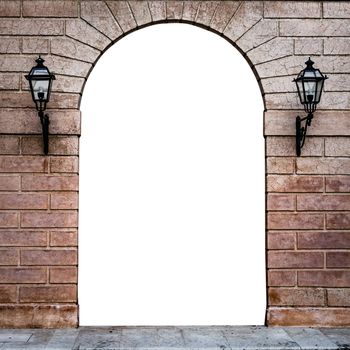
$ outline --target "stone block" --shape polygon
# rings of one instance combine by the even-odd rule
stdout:
[[[36,287],[28,286],[21,286],[19,289],[19,301],[22,303],[37,303],[41,302],[48,303],[54,303],[77,302],[77,290],[76,285],[63,285],[61,286],[40,286]]]
[[[168,0],[170,1],[166,1],[166,9],[167,19],[170,20],[178,19],[176,20],[182,19],[182,17],[184,6],[184,1],[172,0]]]
[[[15,286],[8,286],[0,285],[0,303],[16,303],[17,301],[17,287]]]
[[[268,194],[267,199],[267,210],[272,211],[294,211],[296,208],[296,200],[295,195],[286,194]]]
[[[128,32],[133,29],[137,27],[137,25],[127,1],[107,1],[106,3],[114,16],[124,33]]]
[[[21,250],[21,265],[48,265],[46,266],[55,265],[77,265],[77,251],[74,249],[66,249],[64,250]]]
[[[2,176],[0,176],[0,191],[18,191],[20,187],[20,177],[15,175],[9,175],[11,176],[4,175]]]
[[[103,50],[110,44],[111,40],[93,27],[84,21],[79,19],[66,20],[66,35],[83,43],[85,43],[99,50]]]
[[[81,4],[81,17],[87,21],[87,22],[107,36],[112,40],[116,40],[121,34],[122,36],[122,31],[111,12],[105,3],[101,1],[82,1]]]
[[[350,192],[350,177],[348,176],[335,176],[331,177],[326,177],[325,186],[326,184],[326,192]]]
[[[14,248],[10,249],[1,249],[0,252],[0,265],[8,265],[6,266],[15,265],[19,265],[19,253],[17,249],[12,249]]]
[[[23,0],[23,16],[26,17],[78,17],[78,5],[77,1],[71,0],[57,0],[53,1],[45,0]]]
[[[77,212],[72,211],[62,212],[58,212],[53,212],[48,213],[32,212],[23,212],[21,215],[21,227],[26,228],[74,228],[78,226],[78,221]]]
[[[226,36],[233,41],[235,41],[238,39],[258,22],[262,19],[263,15],[263,3],[260,1],[246,1],[241,4],[228,24],[223,32],[225,36]]]
[[[47,160],[45,157],[33,156],[0,156],[0,172],[14,173],[23,172],[21,173],[35,172],[39,173],[46,172],[48,164],[47,165]]]
[[[326,18],[350,18],[350,4],[346,1],[327,1],[323,3],[323,17]]]
[[[304,157],[306,158],[298,158],[296,164],[296,169],[298,174],[342,174],[350,174],[350,158],[329,158],[331,157],[325,158],[310,158]]]
[[[272,157],[268,157],[266,163],[266,170],[268,174],[293,174],[295,170],[295,161],[294,157],[292,158]]]
[[[51,53],[60,56],[70,57],[71,58],[88,62],[93,63],[95,62],[97,58],[101,53],[100,51],[89,46],[81,43],[73,39],[67,38],[59,37],[51,39]]]
[[[69,75],[77,77],[86,77],[92,68],[92,64],[90,63],[79,61],[73,59],[62,57],[51,55],[45,58],[47,66],[50,67],[51,71],[58,74]],[[53,84],[53,89],[56,84],[56,80]]]
[[[267,175],[267,188],[268,192],[323,192],[324,185],[323,184],[323,177],[319,176],[310,176],[280,175]]]
[[[53,209],[58,209],[62,210],[67,209],[78,209],[78,193],[76,192],[61,192],[59,193],[52,193],[51,195],[50,208]]]
[[[53,85],[52,86],[52,91],[55,92],[74,93],[78,93],[82,94],[85,81],[85,79],[80,77],[67,76],[57,75],[56,73],[56,79]]]
[[[0,41],[0,53],[3,54],[7,54],[20,53],[21,51],[21,42],[20,38],[12,37],[2,37]]]
[[[64,156],[66,157],[51,157],[50,162],[50,169],[51,173],[78,173],[79,168],[78,157],[68,156]]]
[[[327,289],[327,300],[328,306],[341,307],[349,307],[350,305],[350,289],[336,288],[329,288],[331,289]]]
[[[345,157],[349,157],[350,155],[350,138],[342,137],[333,137],[331,138],[325,138],[325,155],[328,156]]]
[[[195,21],[198,10],[200,3],[200,1],[185,1],[183,2],[182,19],[188,21],[193,22]]]
[[[321,55],[323,52],[323,39],[321,38],[317,38],[314,37],[310,38],[298,38],[294,39],[295,43],[295,47],[294,52],[297,55]]]
[[[231,19],[234,15],[241,3],[238,1],[220,1],[220,2],[211,21],[210,26],[210,27],[219,32],[222,33],[225,29]]]
[[[317,2],[309,1],[302,2],[290,1],[266,1],[264,8],[264,17],[267,18],[321,18],[321,3]]]
[[[0,228],[16,228],[18,225],[18,214],[13,212],[0,212]]]
[[[297,195],[297,210],[300,211],[331,211],[346,210],[350,210],[350,195],[324,195],[314,194],[308,195]]]
[[[9,0],[3,0],[1,1],[0,2],[0,17],[20,17],[21,13],[21,1],[17,0],[7,1]]]
[[[33,283],[47,283],[47,273],[46,268],[29,268],[23,267],[19,268],[9,267],[0,267],[0,279],[2,283],[16,283],[20,284]]]
[[[18,90],[20,86],[20,77],[18,74],[14,73],[0,73],[0,90]]]
[[[326,228],[329,229],[341,230],[346,229],[350,229],[350,213],[327,213],[326,216]]]
[[[298,271],[298,286],[305,286],[314,287],[312,286],[321,287],[350,287],[350,271],[328,270],[323,270],[319,271]]]
[[[14,136],[0,136],[0,154],[4,155],[8,155],[19,154],[19,138]]]
[[[269,213],[267,219],[267,229],[276,229],[278,230],[283,229],[322,229],[324,226],[324,215],[320,213]]]
[[[280,251],[268,251],[268,268],[300,268],[298,269],[306,268],[324,268],[324,256],[323,252],[302,252]]]
[[[269,270],[268,273],[268,286],[287,286],[285,287],[291,286],[295,286],[297,282],[297,276],[296,271],[278,270]]]
[[[40,37],[24,37],[23,40],[22,52],[30,54],[30,53],[37,54],[47,54],[49,51],[49,47],[50,43],[49,39],[44,38]]]
[[[78,245],[78,238],[77,231],[75,230],[71,230],[67,231],[54,231],[50,232],[50,246],[57,247],[66,247],[70,246],[73,247]]]
[[[201,1],[200,4],[197,14],[196,19],[196,23],[198,23],[202,24],[206,26],[209,26],[213,17],[214,14],[220,2],[221,1]]]
[[[268,288],[268,295],[269,305],[274,306],[325,306],[325,293],[323,289],[319,288]]]
[[[50,276],[49,280],[51,284],[62,283],[77,283],[77,268],[75,267],[52,267],[54,268],[50,268]]]
[[[66,305],[4,305],[0,306],[0,328],[7,328],[61,328],[78,327],[78,306],[72,304]]]
[[[0,233],[0,246],[7,246],[5,247],[14,246],[24,246],[41,247],[47,245],[47,231],[32,231],[22,230],[18,231],[12,230],[2,230]]]
[[[298,249],[350,249],[350,232],[331,232],[298,232]]]
[[[283,93],[290,92],[296,92],[296,87],[294,82],[293,81],[294,77],[290,76],[283,76],[281,77],[275,77],[263,78],[261,81],[264,93],[278,93],[285,92]]]
[[[350,266],[350,252],[327,252],[326,255],[326,264],[327,268],[349,268]]]
[[[0,194],[0,209],[4,210],[13,209],[18,209],[16,210],[23,209],[48,209],[48,194],[26,193],[19,193],[21,194],[13,193],[10,194]]]
[[[133,16],[137,24],[137,26],[141,26],[152,22],[151,16],[148,4],[148,2],[143,0],[139,0],[141,1],[129,1],[129,5],[131,10],[133,14]]]
[[[154,22],[164,20],[166,19],[166,3],[163,1],[149,1],[148,3],[153,23]]]
[[[18,19],[0,18],[0,35],[14,35],[33,36],[37,35],[42,36],[47,36],[64,35],[64,21],[56,19],[36,19],[22,18]]]
[[[333,55],[346,55],[350,54],[350,38],[325,38],[324,41],[324,54]]]

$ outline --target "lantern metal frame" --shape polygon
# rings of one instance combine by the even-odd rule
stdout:
[[[44,154],[47,155],[49,150],[49,117],[45,112],[47,103],[49,102],[52,85],[52,81],[55,80],[55,75],[51,73],[47,67],[43,64],[45,60],[39,56],[36,60],[37,65],[32,68],[28,75],[24,76],[29,82],[32,98],[36,106],[42,127],[43,140],[44,148]],[[39,81],[46,82],[47,86],[47,91],[35,91],[34,81]]]
[[[320,101],[323,88],[324,82],[328,77],[322,74],[320,70],[313,67],[314,62],[310,58],[305,62],[306,68],[299,73],[297,78],[293,80],[296,84],[299,97],[301,103],[304,107],[305,112],[308,113],[306,117],[302,118],[299,116],[296,117],[296,152],[297,156],[301,156],[301,150],[304,145],[307,132],[307,128],[312,125],[311,124],[313,117],[313,113],[316,111],[317,105]],[[306,84],[313,84],[313,90],[311,93],[307,94]],[[304,120],[305,122],[304,126],[301,125]]]

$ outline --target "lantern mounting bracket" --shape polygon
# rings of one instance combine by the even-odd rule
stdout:
[[[297,156],[301,156],[301,149],[304,145],[308,126],[311,126],[311,122],[313,118],[313,114],[309,113],[306,117],[302,118],[299,116],[296,117],[296,150]],[[302,127],[301,125],[304,120],[306,124]]]

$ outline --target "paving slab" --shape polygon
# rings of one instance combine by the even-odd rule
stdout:
[[[263,350],[350,350],[350,328],[334,329],[299,328],[251,326],[183,326],[151,327],[82,327],[75,329],[0,329],[0,349],[37,350],[88,350],[92,349],[125,350]]]

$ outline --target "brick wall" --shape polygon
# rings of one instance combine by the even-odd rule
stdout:
[[[266,158],[268,305],[267,321],[269,325],[350,326],[350,157],[350,59],[350,2],[286,1],[132,1],[17,0],[8,1],[0,0],[0,253],[0,327],[63,327],[76,326],[78,322],[77,279],[78,140],[80,133],[79,103],[85,80],[101,53],[113,43],[130,31],[155,22],[182,21],[215,31],[232,43],[244,54],[255,73],[263,94],[266,108],[265,115]],[[295,158],[294,135],[295,115],[303,115],[292,80],[303,67],[309,54],[319,68],[331,78],[325,82],[325,90],[300,158]],[[50,107],[50,156],[43,156],[39,122],[24,75],[28,73],[39,53],[45,58],[47,66],[56,74]]]

